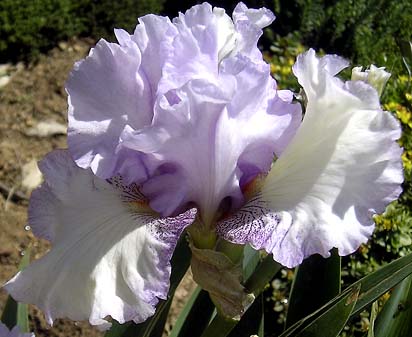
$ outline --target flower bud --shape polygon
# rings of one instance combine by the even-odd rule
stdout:
[[[372,64],[369,69],[362,71],[362,67],[354,67],[352,70],[352,75],[351,80],[359,80],[369,84],[374,87],[377,91],[380,97],[386,84],[388,80],[391,75],[389,72],[385,71],[385,67],[377,67]]]

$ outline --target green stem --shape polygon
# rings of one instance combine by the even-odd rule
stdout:
[[[274,261],[272,255],[267,255],[263,260],[257,267],[255,271],[249,278],[245,283],[245,287],[248,293],[253,293],[257,297],[264,289],[266,285],[278,272],[282,267],[280,264]]]
[[[226,319],[219,315],[216,315],[214,319],[213,319],[211,323],[201,336],[202,337],[210,337],[223,336],[227,336],[230,332],[236,325],[239,322],[235,320],[230,320]]]

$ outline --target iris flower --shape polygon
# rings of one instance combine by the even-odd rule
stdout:
[[[52,249],[8,282],[5,287],[16,300],[35,304],[43,310],[49,323],[60,316],[76,320],[86,319],[104,329],[111,325],[105,319],[108,315],[121,323],[132,320],[138,324],[153,315],[158,301],[167,297],[170,272],[170,260],[178,238],[187,227],[195,259],[201,260],[223,241],[266,250],[277,262],[292,268],[314,253],[327,257],[335,246],[341,256],[352,253],[371,236],[374,226],[373,215],[384,211],[386,205],[399,196],[403,179],[400,147],[396,142],[401,133],[399,124],[391,114],[381,110],[377,90],[362,81],[343,81],[336,76],[349,63],[335,54],[319,58],[312,49],[298,57],[292,69],[304,91],[307,102],[303,119],[300,104],[294,102],[292,91],[278,89],[256,43],[263,29],[275,19],[268,9],[249,9],[241,3],[235,8],[232,20],[223,10],[204,3],[193,7],[173,20],[150,14],[141,18],[133,34],[116,29],[117,44],[100,40],[87,57],[76,64],[67,82],[69,110],[68,149],[51,152],[39,165],[46,182],[32,194],[29,210],[29,223],[36,235],[51,241]],[[192,264],[196,280],[199,264],[195,260]]]

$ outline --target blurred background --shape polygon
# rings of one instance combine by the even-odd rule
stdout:
[[[52,149],[66,147],[66,117],[67,109],[64,83],[75,61],[82,59],[97,40],[103,38],[114,41],[113,28],[122,28],[132,33],[137,23],[137,18],[150,12],[175,17],[179,11],[184,11],[199,2],[186,0],[100,0],[0,0],[0,285],[16,273],[22,253],[30,246],[33,258],[39,258],[49,247],[47,242],[35,239],[27,225],[27,208],[30,192],[42,182],[35,163]],[[404,191],[399,201],[392,203],[385,214],[376,218],[377,230],[368,244],[361,246],[357,253],[343,259],[343,287],[398,257],[412,251],[412,195],[411,182],[412,160],[412,105],[411,82],[412,54],[412,4],[410,0],[270,0],[260,1],[243,1],[250,7],[258,8],[264,6],[272,10],[278,19],[264,31],[260,46],[280,88],[299,89],[291,69],[297,55],[312,46],[320,53],[336,53],[349,59],[353,66],[376,64],[385,67],[392,74],[382,98],[383,107],[393,113],[402,123],[403,133],[400,143],[404,148],[403,160],[405,176]],[[279,276],[269,284],[265,293],[266,330],[269,336],[276,336],[284,322],[293,270],[284,269]],[[30,326],[37,336],[104,336],[86,324],[59,320],[51,330],[45,323],[42,315],[36,308],[30,307]],[[168,323],[169,328],[194,286],[189,273],[178,291]],[[341,336],[364,336],[369,324],[369,312],[365,311],[345,328]],[[224,7],[230,16],[237,1],[209,1],[213,6]],[[3,309],[7,294],[0,289],[0,313]],[[341,76],[350,78],[350,71],[345,71]],[[384,295],[380,300],[381,305],[386,300]]]

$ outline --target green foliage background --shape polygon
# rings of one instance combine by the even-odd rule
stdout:
[[[113,28],[123,28],[131,32],[136,25],[138,17],[148,13],[160,13],[163,7],[164,0],[124,0],[118,1],[104,0],[0,0],[0,62],[15,61],[21,60],[26,61],[35,60],[40,52],[45,52],[57,45],[58,42],[74,36],[89,36],[97,39],[101,37],[107,38],[112,36]]]
[[[412,29],[412,2],[405,0],[300,0],[293,1],[285,0],[274,0],[275,12],[280,14],[274,24],[274,30],[284,36],[291,32],[298,31],[303,44],[347,57],[361,64],[368,64],[375,63],[386,66],[390,71],[401,71],[402,65],[399,57],[400,53],[398,42],[404,40],[411,41]]]

